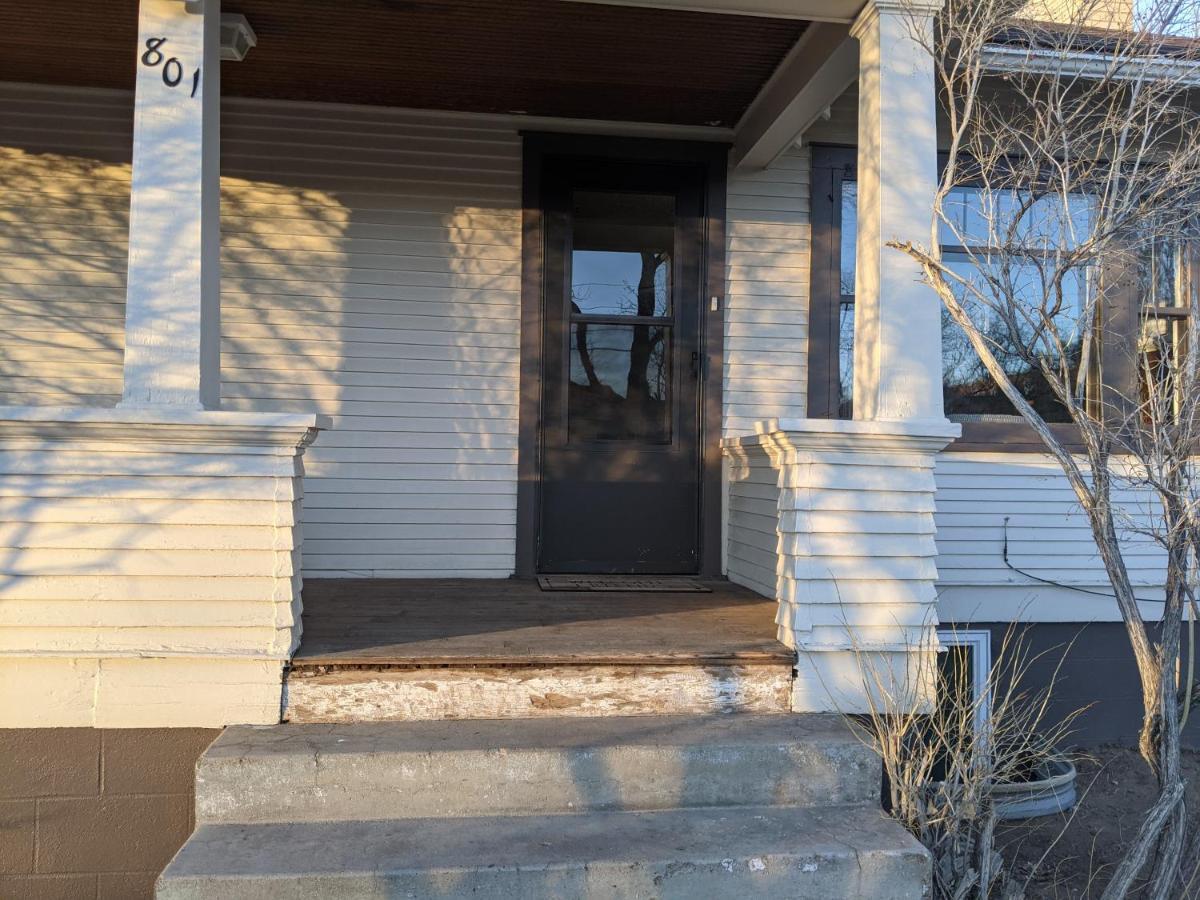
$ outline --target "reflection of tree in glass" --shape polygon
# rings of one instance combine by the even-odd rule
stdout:
[[[625,325],[576,321],[574,325],[571,410],[572,428],[583,425],[585,433],[596,438],[659,438],[666,429],[665,415],[669,376],[666,349],[667,329],[660,325],[641,323]],[[641,275],[636,291],[636,316],[655,316],[657,274],[665,261],[666,253],[641,252]],[[573,298],[572,311],[580,314],[579,303]],[[623,357],[628,358],[624,374],[619,371]]]
[[[1067,413],[1041,371],[1024,358],[1018,348],[1041,348],[1044,356],[1060,367],[1065,361],[1068,371],[1076,373],[1082,357],[1082,323],[1078,321],[1083,303],[1083,275],[1060,294],[1027,271],[1023,293],[1031,294],[1027,317],[1006,321],[975,299],[963,296],[961,302],[968,308],[1010,379],[1036,410],[1049,421],[1066,421]],[[1015,415],[1015,410],[999,389],[970,345],[965,334],[943,309],[942,315],[944,399],[947,413]],[[1041,339],[1044,329],[1043,316],[1053,322],[1058,335],[1071,338],[1060,351]],[[1000,279],[1000,273],[990,273]]]
[[[853,298],[843,298],[839,304],[839,377],[840,383],[839,418],[851,418],[853,410],[853,366],[854,344],[854,307]]]
[[[667,251],[592,251],[575,249],[573,257],[576,266],[572,274],[571,297],[577,311],[584,314],[607,315],[638,315],[661,316],[669,313],[669,298],[670,256]],[[575,280],[582,272],[592,272],[600,268],[610,280]],[[635,267],[639,270],[637,281],[619,277]],[[644,270],[649,260],[653,260],[650,272]],[[584,266],[580,260],[586,260],[588,264]]]

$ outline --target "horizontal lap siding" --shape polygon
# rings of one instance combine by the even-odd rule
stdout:
[[[807,369],[807,327],[809,264],[809,159],[807,151],[792,150],[766,171],[733,175],[728,187],[727,292],[724,326],[724,434],[730,436],[753,433],[756,421],[772,418],[804,416],[806,411]]]
[[[937,540],[940,581],[943,586],[1025,586],[1031,600],[1056,593],[1054,588],[1006,567],[1003,556],[1006,517],[1010,564],[1041,579],[1071,585],[1102,587],[1108,583],[1087,523],[1064,475],[1054,461],[1034,454],[950,454],[940,456],[937,465]],[[1162,554],[1146,537],[1125,534],[1125,558],[1135,585],[1161,585]],[[1136,513],[1140,502],[1133,491],[1117,489],[1117,498],[1131,515]]]
[[[730,580],[770,598],[776,595],[777,564],[779,548],[779,499],[778,472],[761,446],[728,447],[725,454],[728,461],[729,483],[727,544],[727,574]]]
[[[520,257],[520,141],[512,130],[379,109],[312,107],[230,100],[224,113],[222,238],[223,400],[224,408],[325,413],[334,423],[305,455],[305,574],[309,576],[504,576],[514,568]]]
[[[115,405],[121,391],[132,122],[132,104],[129,94],[93,93],[0,82],[0,405]]]
[[[227,409],[326,413],[334,423],[306,456],[305,572],[311,575],[505,575],[514,567],[520,256],[520,139],[513,130],[391,110],[228,100],[224,103],[222,129],[222,405]],[[120,396],[128,219],[132,96],[126,93],[0,84],[0,404],[114,405]]]

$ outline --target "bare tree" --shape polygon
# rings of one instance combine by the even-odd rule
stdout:
[[[1200,437],[1200,356],[1195,338],[1200,314],[1188,256],[1200,234],[1200,45],[1195,38],[1196,5],[1186,0],[1084,0],[1056,5],[1055,23],[1038,22],[1037,7],[1023,0],[948,0],[932,33],[912,30],[933,57],[944,117],[946,161],[939,175],[929,236],[903,236],[890,245],[915,259],[943,305],[947,412],[1019,414],[1061,467],[1090,526],[1136,661],[1144,706],[1139,750],[1158,778],[1159,793],[1127,857],[1119,862],[1103,897],[1124,897],[1138,878],[1147,878],[1149,897],[1178,894],[1200,855],[1200,837],[1186,812],[1180,761],[1180,733],[1193,690],[1191,672],[1179,665],[1185,609],[1194,608],[1200,548],[1197,470],[1192,459]],[[1129,534],[1153,540],[1162,550],[1161,617],[1145,616],[1128,566]],[[1138,509],[1118,501],[1132,486],[1146,502]]]

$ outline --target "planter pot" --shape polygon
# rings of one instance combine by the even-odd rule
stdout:
[[[1040,777],[1036,780],[1018,783],[995,784],[991,791],[997,818],[1001,820],[1020,820],[1064,812],[1071,809],[1076,803],[1076,769],[1068,759],[1060,757],[1049,761],[1038,767],[1037,773]]]

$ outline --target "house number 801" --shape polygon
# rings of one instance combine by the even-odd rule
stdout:
[[[142,64],[150,68],[162,67],[161,73],[164,84],[171,88],[177,87],[183,79],[183,65],[177,57],[166,57],[161,49],[167,41],[167,37],[153,37],[147,39],[145,43],[146,49],[141,58]],[[200,80],[200,68],[196,68],[193,74],[191,91],[189,96],[194,97],[198,89]]]

